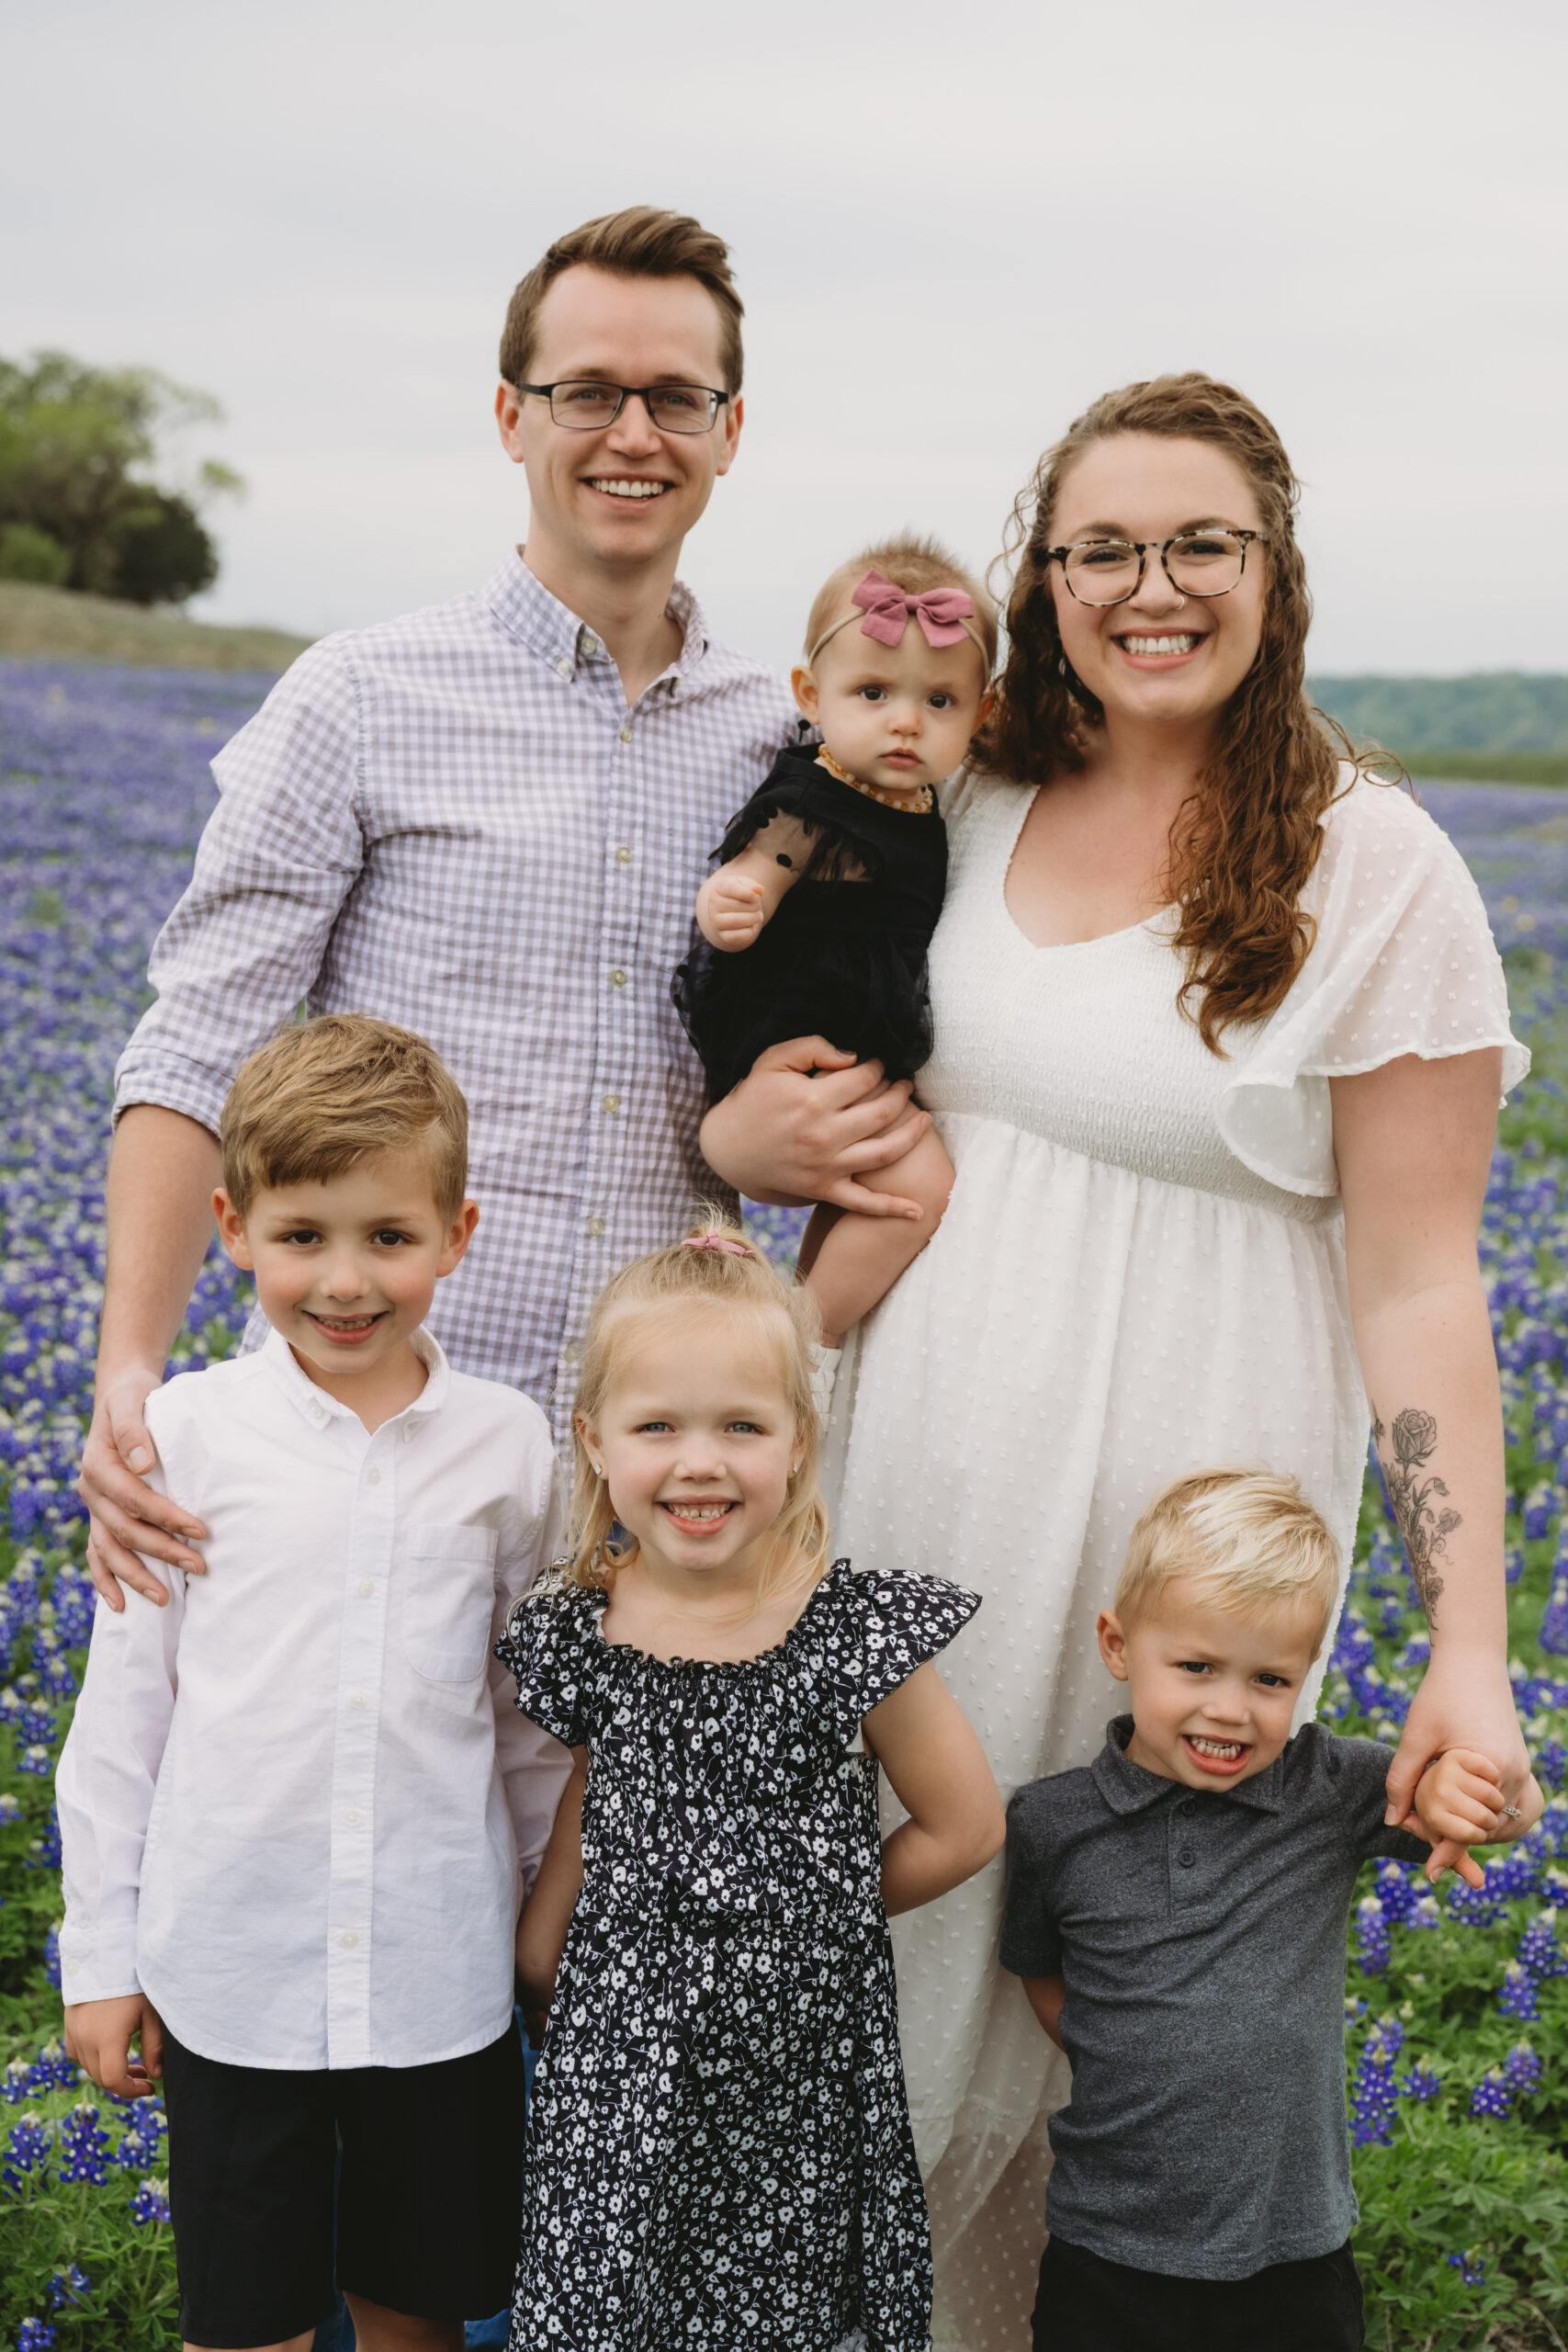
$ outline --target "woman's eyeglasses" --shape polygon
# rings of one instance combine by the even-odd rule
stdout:
[[[1249,544],[1268,544],[1268,533],[1228,529],[1181,533],[1161,543],[1138,543],[1109,538],[1091,538],[1043,550],[1044,562],[1060,561],[1068,588],[1078,603],[1102,607],[1126,601],[1135,594],[1143,579],[1149,552],[1156,553],[1172,585],[1183,595],[1210,598],[1232,592],[1243,577]]]

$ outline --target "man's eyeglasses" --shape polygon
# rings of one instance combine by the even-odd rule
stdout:
[[[1251,543],[1268,544],[1268,534],[1250,530],[1227,529],[1182,533],[1156,545],[1106,538],[1089,539],[1043,550],[1045,562],[1060,561],[1068,588],[1077,602],[1095,606],[1113,605],[1133,597],[1143,580],[1148,553],[1156,553],[1172,585],[1183,595],[1210,598],[1232,592],[1243,578],[1247,548]]]
[[[599,431],[613,424],[629,398],[641,399],[654,428],[665,433],[695,435],[709,432],[729,394],[713,389],[677,383],[640,387],[625,387],[594,380],[571,379],[547,385],[518,383],[513,387],[517,392],[547,398],[553,421],[569,430]]]

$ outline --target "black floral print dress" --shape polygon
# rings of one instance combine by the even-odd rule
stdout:
[[[894,1569],[868,1577],[838,1561],[780,1645],[745,1662],[660,1661],[602,1637],[606,1592],[547,1577],[519,1602],[497,1654],[517,1678],[519,1708],[590,1759],[582,1819],[584,1883],[570,1929],[529,2110],[524,2222],[511,2336],[512,2352],[829,2352],[862,2330],[867,2352],[926,2352],[931,2313],[930,2234],[902,2082],[892,1951],[879,1891],[878,1764],[859,1742],[860,1719],[954,1637],[979,1604],[953,1584]]]

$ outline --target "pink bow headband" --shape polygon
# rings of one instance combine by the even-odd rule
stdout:
[[[852,593],[851,604],[864,612],[861,633],[895,650],[902,641],[909,618],[916,618],[928,644],[934,650],[953,646],[966,637],[981,650],[983,662],[989,666],[985,644],[974,622],[975,605],[967,591],[943,586],[916,595],[897,586],[875,570],[869,571]],[[808,651],[807,659],[809,667],[828,642],[857,617],[853,611],[832,625]]]
[[[685,1238],[682,1246],[716,1254],[729,1254],[744,1258],[751,1257],[754,1253],[749,1244],[714,1232],[710,1232],[698,1236]]]

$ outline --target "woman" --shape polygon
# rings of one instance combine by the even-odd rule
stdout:
[[[1141,1506],[1174,1474],[1210,1464],[1258,1461],[1295,1473],[1349,1556],[1371,1410],[1432,1628],[1432,1656],[1390,1783],[1404,1803],[1427,1756],[1462,1740],[1494,1755],[1512,1796],[1526,1769],[1505,1667],[1501,1409],[1475,1245],[1499,1094],[1529,1064],[1509,1034],[1502,974],[1475,888],[1450,843],[1408,797],[1342,764],[1303,695],[1309,599],[1293,526],[1298,488],[1277,434],[1248,400],[1207,377],[1187,374],[1108,394],[1047,455],[1019,507],[1024,533],[1002,686],[973,773],[948,806],[953,878],[931,960],[937,1049],[918,1084],[958,1171],[948,1214],[928,1250],[846,1348],[829,1454],[838,1543],[863,1566],[916,1563],[962,1576],[993,1598],[950,1653],[955,1688],[1004,1787],[1089,1759],[1115,1707],[1093,1634]],[[1043,2238],[1048,2110],[1066,2097],[1065,2068],[994,1962],[999,1867],[896,1932],[905,2057],[938,2248],[939,2346],[1020,2352]],[[733,1149],[732,1111],[774,1105],[773,1183],[828,1139],[800,1102],[802,1052],[773,1057],[709,1116],[704,1147],[721,1171],[753,1190],[769,1170]]]

